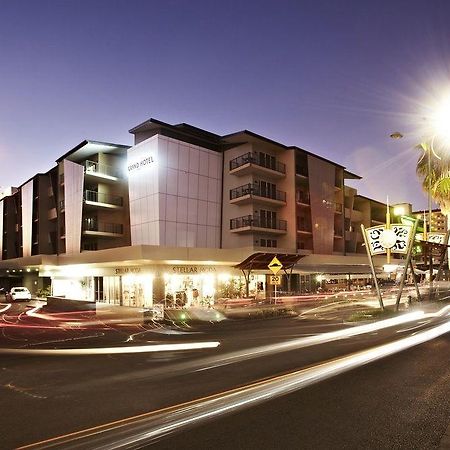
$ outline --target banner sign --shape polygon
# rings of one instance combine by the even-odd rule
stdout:
[[[412,226],[405,224],[391,224],[390,228],[387,230],[385,225],[381,225],[369,228],[365,230],[369,246],[370,255],[377,255],[386,253],[386,249],[390,249],[391,253],[407,254],[408,243],[411,237],[412,231]]]
[[[427,242],[439,244],[444,244],[445,238],[445,233],[433,232],[429,232],[427,235]],[[420,235],[420,240],[423,240],[423,235]]]

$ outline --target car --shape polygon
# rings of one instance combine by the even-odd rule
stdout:
[[[31,294],[28,288],[24,287],[13,287],[7,295],[7,299],[10,301],[23,300],[30,300],[31,298]]]

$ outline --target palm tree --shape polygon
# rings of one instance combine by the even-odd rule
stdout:
[[[450,156],[443,152],[435,153],[435,146],[432,141],[430,144],[424,143],[420,144],[417,148],[423,151],[417,163],[416,172],[421,182],[424,191],[431,194],[432,199],[439,205],[443,214],[447,216],[447,222],[450,226],[449,214],[450,216]]]
[[[439,156],[435,151],[433,140],[429,144],[425,143],[420,144],[417,148],[423,151],[417,163],[416,172],[422,184],[423,190],[431,195],[431,197],[439,206],[442,213],[446,216],[447,230],[450,230],[450,155],[445,151],[439,151]],[[450,270],[450,248],[448,251],[448,266]]]

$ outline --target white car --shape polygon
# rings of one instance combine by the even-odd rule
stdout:
[[[13,287],[7,295],[7,297],[10,301],[21,300],[30,300],[31,298],[31,294],[28,288],[24,287]]]

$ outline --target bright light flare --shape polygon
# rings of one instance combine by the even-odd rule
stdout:
[[[450,145],[450,92],[438,103],[431,117],[432,127],[438,141],[447,147]]]

